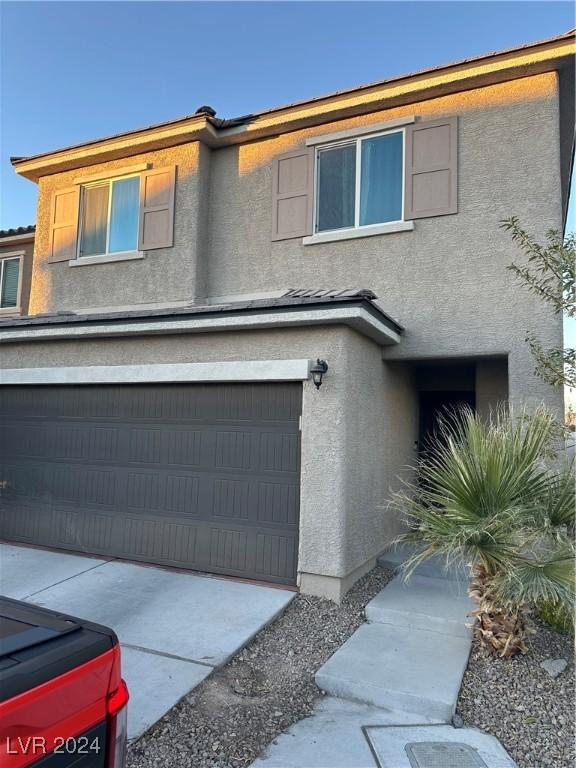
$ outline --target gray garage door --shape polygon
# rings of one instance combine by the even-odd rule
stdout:
[[[0,387],[0,535],[3,539],[285,583],[296,582],[299,506],[301,385],[293,384],[161,385]]]

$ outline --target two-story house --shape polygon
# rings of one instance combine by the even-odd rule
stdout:
[[[339,599],[399,531],[400,523],[386,505],[442,407],[465,401],[485,415],[501,401],[517,406],[542,402],[561,413],[561,393],[536,378],[524,334],[534,330],[547,346],[562,344],[561,318],[517,284],[506,266],[519,255],[499,221],[514,214],[539,238],[550,228],[562,229],[567,203],[574,132],[574,33],[233,119],[222,119],[208,106],[184,118],[13,161],[16,172],[39,185],[29,316],[0,320],[0,451],[4,484],[0,534],[5,539],[300,586],[300,590]]]

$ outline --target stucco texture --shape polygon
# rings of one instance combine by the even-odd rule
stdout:
[[[515,214],[540,239],[548,228],[561,226],[558,76],[552,72],[385,110],[234,147],[212,150],[196,142],[89,167],[91,173],[117,170],[128,163],[151,162],[156,166],[177,164],[175,247],[148,251],[144,260],[93,265],[72,269],[65,263],[47,264],[51,192],[69,186],[79,174],[78,170],[45,177],[40,182],[36,254],[30,306],[32,313],[202,301],[209,297],[272,291],[294,287],[366,287],[375,291],[386,311],[407,329],[400,346],[387,350],[387,357],[408,359],[498,355],[509,355],[509,392],[512,403],[545,401],[560,409],[560,396],[533,376],[533,362],[524,340],[527,331],[537,332],[546,347],[561,344],[561,320],[516,282],[506,266],[522,256],[499,225],[501,219]],[[459,122],[459,203],[458,214],[415,221],[414,231],[304,246],[301,238],[276,242],[271,239],[272,178],[274,156],[304,146],[307,137],[408,116],[422,120],[457,115]]]
[[[514,214],[540,239],[548,228],[561,228],[558,86],[556,73],[549,73],[388,110],[213,153],[208,293],[216,296],[295,286],[344,287],[357,284],[375,291],[386,311],[407,329],[400,345],[387,351],[388,357],[409,359],[508,354],[510,362],[510,397],[513,403],[545,401],[559,409],[561,396],[533,376],[533,363],[524,340],[527,331],[535,331],[547,346],[561,344],[561,320],[516,282],[505,266],[522,257],[508,235],[498,227],[501,220]],[[271,242],[271,215],[272,157],[279,153],[303,147],[306,137],[408,115],[424,119],[455,115],[459,118],[459,205],[458,214],[415,221],[414,231],[329,243],[304,246],[300,239]]]
[[[124,306],[184,301],[192,302],[197,292],[199,246],[204,246],[202,227],[206,219],[206,209],[202,204],[210,153],[208,149],[196,142],[90,166],[85,172],[76,170],[44,177],[40,180],[39,189],[34,269],[30,300],[30,315],[60,311],[85,311],[89,308]],[[49,263],[51,201],[54,191],[72,186],[76,178],[110,171],[111,176],[123,168],[148,162],[155,168],[177,165],[175,208],[174,247],[147,251],[143,260],[93,264],[72,268],[66,262]]]

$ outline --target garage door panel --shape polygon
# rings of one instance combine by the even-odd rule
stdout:
[[[227,477],[214,479],[212,483],[211,515],[217,518],[227,518],[233,520],[248,520],[250,516],[250,511],[254,504],[253,484],[247,478],[233,478]]]
[[[261,533],[256,536],[256,555],[255,572],[263,578],[267,574],[281,580],[286,579],[288,575],[295,572],[297,565],[297,545],[293,537]]]
[[[259,455],[262,467],[265,471],[296,473],[299,471],[299,459],[300,455],[299,444],[299,433],[283,433],[261,433],[259,436]]]
[[[0,449],[3,489],[1,497],[0,537],[85,552],[288,583],[296,581],[299,501],[301,386],[296,384],[214,385],[161,385],[2,387],[0,402]]]
[[[2,507],[2,537],[10,540],[19,541],[27,543],[33,543],[37,541],[41,535],[41,524],[50,513],[50,509],[43,509],[41,505],[31,505],[25,502],[17,505],[3,502]]]
[[[280,524],[285,526],[291,525],[297,528],[299,513],[299,487],[295,485],[287,485],[286,483],[260,482],[258,486],[257,519],[260,523]]]
[[[52,509],[52,532],[45,532],[46,536],[53,536],[53,545],[60,548],[90,552],[108,552],[112,546],[116,532],[117,520],[113,515],[94,512],[78,512],[74,509]]]
[[[188,466],[200,466],[204,443],[202,431],[175,427],[157,427],[141,427],[125,428],[129,435],[129,447],[127,460],[131,463],[177,465]]]
[[[206,490],[200,495],[207,481],[201,475],[182,472],[178,474],[140,471],[127,471],[127,489],[126,506],[130,512],[139,511],[145,511],[162,516],[172,516],[176,514],[187,516],[198,515],[206,497]]]

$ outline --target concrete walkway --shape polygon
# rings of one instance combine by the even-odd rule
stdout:
[[[312,717],[297,723],[278,739],[252,766],[259,768],[402,768],[430,768],[437,765],[513,768],[514,764],[496,739],[475,729],[454,729],[451,724],[471,647],[472,631],[466,626],[473,604],[467,596],[463,572],[445,572],[439,562],[424,565],[407,583],[399,574],[366,607],[367,620],[316,673],[317,686],[329,695],[316,709]],[[394,567],[406,552],[395,552],[382,563]]]
[[[122,645],[123,675],[129,687],[128,728],[129,738],[134,739],[143,733],[216,668],[223,665],[279,614],[293,600],[294,592],[235,581],[116,561],[92,558],[39,549],[0,544],[0,593],[10,597],[20,599],[106,625],[114,629]]]
[[[471,630],[466,627],[467,615],[473,607],[461,582],[429,576],[415,576],[406,584],[401,575],[397,577],[373,599],[366,608],[368,623],[361,626],[316,674],[317,685],[331,695],[389,709],[405,711],[422,716],[449,722],[454,713],[463,675],[465,671],[471,646]]]

